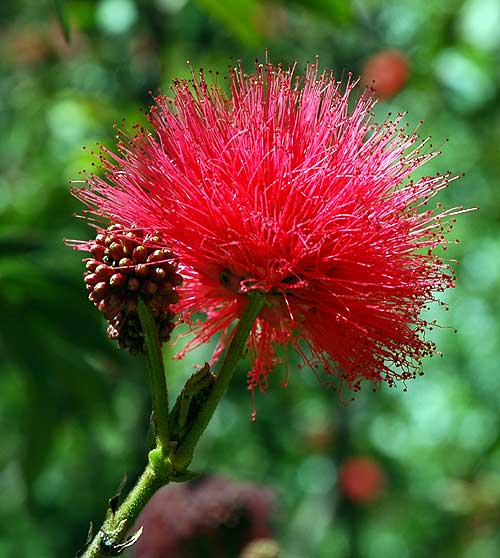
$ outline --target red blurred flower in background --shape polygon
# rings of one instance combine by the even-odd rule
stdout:
[[[356,391],[364,378],[376,384],[412,378],[421,371],[421,358],[434,352],[433,344],[423,338],[428,323],[419,314],[437,293],[453,286],[452,272],[433,249],[444,245],[451,215],[461,210],[443,211],[429,206],[430,199],[450,182],[450,175],[426,176],[413,183],[409,175],[437,154],[414,134],[401,129],[402,114],[378,124],[372,120],[373,98],[367,92],[360,94],[351,78],[341,84],[330,71],[319,72],[316,64],[308,65],[303,79],[295,75],[295,68],[256,64],[256,73],[248,76],[240,65],[229,71],[229,95],[216,82],[209,84],[201,71],[189,81],[177,80],[172,87],[173,97],[159,96],[148,117],[153,130],[136,126],[132,132],[120,131],[117,154],[103,148],[104,178],[90,175],[87,188],[77,189],[76,194],[102,222],[119,224],[123,230],[160,231],[166,248],[175,254],[184,281],[176,308],[187,321],[203,312],[207,320],[192,322],[195,337],[186,351],[220,333],[215,359],[230,341],[234,320],[241,316],[249,291],[259,290],[267,294],[267,304],[257,319],[248,342],[252,364],[248,387],[265,389],[270,370],[281,360],[276,356],[277,345],[292,346],[312,369],[321,368]]]
[[[250,541],[269,538],[272,534],[271,520],[274,498],[269,490],[251,484],[234,482],[223,477],[209,476],[187,483],[171,485],[157,492],[138,518],[137,527],[144,526],[143,533],[134,547],[135,557],[140,558],[195,558],[202,557],[233,558],[239,554]]]
[[[343,462],[340,468],[339,475],[339,482],[341,491],[350,499],[356,502],[370,502],[379,498],[384,490],[386,481],[385,475],[383,470],[377,461],[370,457],[361,457],[352,457]]]
[[[387,99],[392,97],[402,89],[408,80],[410,72],[410,68],[407,60],[403,53],[397,50],[384,50],[368,58],[365,64],[362,73],[363,82],[368,86],[373,86],[377,96],[382,99]]]

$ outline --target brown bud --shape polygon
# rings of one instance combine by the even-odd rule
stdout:
[[[113,269],[106,265],[102,264],[96,268],[95,273],[103,280],[107,281],[112,276],[114,272]]]
[[[94,273],[89,273],[91,274],[86,275],[84,279],[85,283],[88,285],[94,285],[100,281],[101,280],[99,276],[100,275],[98,275]]]
[[[136,276],[143,278],[148,276],[149,272],[149,268],[147,265],[143,264],[139,264],[135,266],[135,272]]]
[[[166,277],[167,273],[162,267],[155,267],[150,270],[150,277],[156,281],[161,281]]]
[[[102,299],[97,306],[100,312],[105,312],[107,311],[109,306],[108,299]]]
[[[118,242],[114,242],[108,247],[109,252],[114,259],[120,260],[124,256],[124,252],[122,244]]]
[[[121,258],[118,263],[118,267],[129,267],[133,266],[133,263],[131,259],[127,258]]]
[[[132,258],[134,262],[134,263],[138,264],[144,262],[147,256],[147,251],[145,247],[141,245],[136,247],[133,251]]]
[[[107,282],[101,281],[94,285],[94,293],[103,294],[103,295],[107,293],[108,289],[108,285]]]
[[[140,280],[134,277],[133,277],[128,280],[128,284],[127,287],[129,291],[136,291],[140,288],[141,284]]]
[[[137,308],[139,297],[149,306],[158,329],[161,341],[167,341],[174,326],[174,315],[169,306],[179,300],[174,287],[182,282],[182,278],[177,272],[177,264],[173,255],[168,249],[157,247],[163,244],[161,233],[145,234],[142,230],[124,231],[121,225],[117,224],[98,234],[90,249],[93,258],[86,262],[85,284],[89,292],[89,298],[104,314],[109,323],[108,332],[109,337],[116,340],[121,347],[127,348],[132,352],[141,352],[145,346],[141,325],[137,313]],[[155,265],[147,265],[155,262],[160,262]]]
[[[169,253],[161,249],[156,249],[152,254],[148,256],[147,261],[150,262],[161,261],[167,259]]]
[[[96,292],[95,290],[90,293],[88,298],[97,305],[102,299],[105,295],[106,294],[102,293]]]
[[[86,269],[91,272],[94,272],[97,267],[98,267],[99,263],[98,261],[92,259],[92,260],[87,261],[86,265]]]
[[[157,284],[151,281],[145,281],[142,286],[142,290],[144,293],[152,295],[153,294],[158,290],[158,288]]]
[[[115,294],[112,294],[109,298],[103,299],[107,301],[106,309],[102,310],[99,306],[99,311],[104,312],[107,320],[114,318],[119,312],[123,301],[123,297]]]
[[[95,258],[99,260],[102,260],[103,256],[104,256],[105,248],[100,245],[96,244],[91,247],[90,251],[94,257]]]
[[[128,257],[131,257],[136,246],[136,243],[132,240],[128,238],[123,238],[122,241],[122,246],[124,255]]]
[[[110,286],[114,287],[115,288],[123,287],[127,282],[127,276],[121,273],[115,273],[110,277],[109,282]]]

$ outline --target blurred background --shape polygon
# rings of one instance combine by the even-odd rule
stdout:
[[[142,360],[120,352],[105,336],[105,322],[87,298],[82,279],[81,256],[63,245],[63,238],[88,238],[89,228],[71,215],[80,208],[70,195],[68,182],[93,163],[89,151],[98,142],[113,146],[113,125],[124,117],[133,124],[150,102],[149,90],[167,92],[172,77],[188,75],[187,63],[225,72],[231,56],[242,61],[250,72],[255,58],[263,59],[268,46],[271,61],[289,63],[297,59],[301,68],[318,53],[321,65],[375,80],[381,99],[377,112],[406,111],[411,125],[423,118],[422,135],[431,134],[445,152],[424,169],[426,174],[448,171],[466,174],[440,197],[446,205],[480,206],[480,211],[460,217],[453,233],[462,241],[448,251],[459,260],[457,288],[445,295],[451,310],[435,309],[432,316],[448,327],[431,333],[445,357],[425,361],[425,375],[402,389],[363,390],[347,408],[317,385],[314,375],[296,371],[287,389],[280,388],[277,374],[267,394],[257,396],[257,422],[250,422],[251,404],[243,366],[196,453],[194,468],[258,487],[273,494],[267,534],[279,543],[284,558],[497,558],[500,554],[500,345],[500,190],[498,186],[500,131],[500,3],[496,0],[383,0],[347,2],[331,0],[44,0],[6,0],[0,4],[0,305],[3,314],[0,323],[0,557],[5,558],[73,556],[85,540],[90,520],[99,526],[107,502],[126,471],[132,480],[143,467],[149,407]],[[210,349],[191,354],[184,363],[170,360],[171,348],[164,350],[173,392],[181,387],[195,363],[203,363]]]

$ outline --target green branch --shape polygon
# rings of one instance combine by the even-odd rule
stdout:
[[[195,448],[201,436],[205,430],[222,397],[227,389],[240,359],[248,337],[257,317],[265,302],[265,295],[257,290],[248,295],[246,308],[237,326],[230,344],[225,355],[221,368],[217,376],[215,385],[191,426],[188,432],[175,452],[173,460],[173,466],[176,471],[183,471],[188,467],[192,459]]]
[[[150,388],[152,399],[152,404],[154,419],[154,423],[157,446],[163,450],[165,455],[167,454],[170,440],[168,414],[169,414],[168,403],[168,394],[160,342],[157,327],[151,310],[140,298],[138,306],[138,312],[145,341],[145,345],[148,367]]]
[[[106,520],[81,558],[107,558],[115,555],[131,543],[128,541],[122,542],[131,527],[142,510],[157,490],[168,483],[168,478],[159,473],[150,462],[125,500],[115,513],[108,509]],[[129,541],[134,541],[133,536]]]
[[[160,344],[157,330],[151,310],[140,300],[138,310],[145,341],[156,428],[156,448],[149,453],[149,462],[140,478],[127,497],[117,510],[109,509],[103,525],[83,554],[81,558],[106,558],[120,554],[123,550],[134,543],[140,535],[140,531],[126,538],[129,531],[139,514],[156,491],[173,480],[189,479],[189,474],[183,476],[192,459],[194,450],[227,388],[242,354],[245,344],[257,317],[265,302],[265,294],[255,292],[248,295],[247,306],[236,328],[231,342],[226,353],[213,388],[178,446],[170,441],[168,419],[168,396]]]

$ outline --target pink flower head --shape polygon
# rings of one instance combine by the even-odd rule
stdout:
[[[229,70],[229,94],[215,80],[208,83],[202,70],[190,80],[176,80],[171,89],[174,97],[158,96],[148,116],[152,130],[136,126],[133,132],[120,131],[117,154],[103,148],[104,178],[89,176],[87,188],[75,191],[92,213],[127,230],[160,231],[168,249],[176,255],[183,280],[177,309],[192,326],[195,336],[186,351],[220,333],[215,358],[229,344],[235,320],[241,316],[249,291],[259,290],[267,294],[267,304],[260,314],[247,341],[252,363],[248,387],[265,389],[269,372],[283,359],[288,364],[287,347],[295,348],[306,364],[341,379],[339,383],[357,391],[364,378],[376,384],[412,378],[422,370],[421,359],[436,349],[423,335],[430,324],[419,314],[435,296],[453,285],[453,273],[433,249],[446,246],[444,234],[449,231],[451,216],[462,208],[445,211],[427,206],[432,197],[450,183],[450,175],[427,176],[412,182],[410,174],[438,154],[401,127],[402,115],[375,124],[372,113],[375,100],[368,92],[359,94],[350,76],[343,84],[329,71],[320,73],[316,64],[307,64],[304,77],[295,76],[295,68],[257,64],[254,74],[245,74],[241,64]],[[190,319],[201,312],[207,316],[204,321]],[[278,358],[277,346],[286,347]]]

